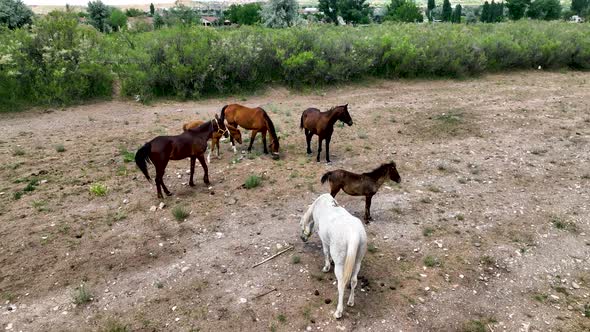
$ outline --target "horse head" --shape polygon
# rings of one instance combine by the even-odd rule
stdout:
[[[217,132],[221,134],[225,137],[227,137],[227,132],[228,130],[225,125],[223,119],[222,121],[216,113],[215,116],[212,122],[213,126],[213,129],[217,131]]]
[[[339,120],[345,123],[349,126],[351,126],[353,125],[353,121],[348,111],[348,104],[340,106],[336,107],[339,109],[340,113],[338,119]]]
[[[269,148],[271,151],[273,159],[275,159],[275,160],[280,158],[279,151],[279,137],[277,136],[276,140],[274,139],[272,139],[270,145],[269,143]]]
[[[226,126],[231,136],[232,137],[236,140],[238,144],[242,144],[242,138],[241,133],[237,128],[227,124]]]
[[[401,183],[401,178],[397,170],[395,162],[392,162],[388,164],[388,170],[389,176],[391,181],[393,181],[397,183]]]
[[[309,206],[309,207],[305,214],[302,217],[300,221],[301,232],[301,236],[299,237],[301,238],[303,242],[308,242],[307,241],[312,234],[314,227],[314,220],[312,217],[313,208],[313,204]]]

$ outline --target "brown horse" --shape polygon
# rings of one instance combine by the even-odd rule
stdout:
[[[277,136],[273,122],[265,111],[265,110],[259,107],[255,108],[250,108],[237,104],[231,104],[223,107],[221,113],[221,119],[225,119],[229,125],[236,127],[240,126],[248,130],[251,130],[251,137],[248,149],[248,152],[250,152],[257,133],[261,132],[262,136],[263,150],[265,154],[268,154],[266,139],[267,130],[270,134],[271,138],[271,144],[269,145],[274,159],[279,159],[279,139]],[[230,138],[233,144],[233,138]]]
[[[217,132],[212,134],[211,142],[211,146],[209,152],[207,156],[207,162],[210,163],[210,156],[215,147],[217,147],[217,156],[219,159],[220,153],[220,149],[219,142],[222,136],[227,137],[227,132],[223,135]],[[230,135],[240,144],[242,144],[241,132],[236,128],[232,126],[226,125]],[[198,120],[187,123],[186,122],[182,128],[184,132],[192,128],[195,128],[204,123],[205,121]],[[234,154],[236,151],[236,147],[232,144],[234,150]]]
[[[147,168],[147,163],[152,162],[156,169],[156,176],[155,180],[158,198],[163,198],[161,187],[168,196],[172,195],[163,182],[164,173],[169,160],[180,160],[190,157],[190,178],[189,185],[194,186],[193,178],[195,165],[195,159],[199,160],[204,170],[204,175],[203,179],[205,184],[209,185],[208,170],[204,156],[207,146],[207,141],[216,133],[223,135],[227,130],[222,120],[215,115],[214,119],[206,122],[196,128],[190,129],[179,135],[173,136],[159,136],[147,143],[136,152],[135,161],[138,167],[149,181],[151,181]]]
[[[317,162],[320,162],[320,155],[322,147],[322,142],[325,138],[326,144],[326,161],[330,163],[329,152],[329,146],[333,132],[333,128],[336,121],[339,120],[351,126],[352,126],[353,122],[348,110],[348,104],[340,106],[337,106],[325,112],[320,112],[320,110],[315,108],[308,108],[303,112],[301,117],[300,128],[305,129],[306,140],[307,144],[307,153],[309,154],[313,153],[310,147],[311,140],[314,134],[319,136],[318,147]]]
[[[371,199],[377,192],[387,178],[400,184],[401,178],[396,168],[395,162],[383,164],[376,169],[370,172],[359,174],[346,171],[341,169],[325,173],[321,178],[321,184],[329,180],[330,188],[330,193],[334,198],[341,189],[348,194],[354,196],[366,196],[365,214],[364,219],[367,224],[372,218],[370,214]]]

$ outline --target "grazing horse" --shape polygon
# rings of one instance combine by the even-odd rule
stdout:
[[[248,152],[250,152],[257,133],[261,131],[264,153],[268,154],[266,142],[266,137],[267,131],[270,132],[271,139],[271,143],[269,146],[274,159],[279,159],[279,139],[277,136],[273,122],[265,111],[265,110],[259,107],[255,108],[250,108],[237,104],[231,104],[223,107],[221,113],[221,119],[225,119],[229,125],[236,127],[240,126],[248,130],[251,130],[251,137],[248,149]],[[233,145],[233,139],[231,136],[230,139]]]
[[[382,164],[381,166],[370,172],[359,174],[346,171],[341,169],[325,173],[321,178],[322,185],[328,180],[330,185],[330,193],[334,198],[341,189],[346,193],[353,196],[366,196],[365,214],[364,219],[367,224],[372,218],[370,214],[371,199],[377,192],[387,178],[400,184],[401,178],[396,168],[395,162]]]
[[[335,264],[334,270],[338,283],[338,302],[334,317],[338,319],[342,316],[344,291],[349,281],[351,290],[347,305],[354,306],[354,293],[357,282],[357,276],[360,269],[362,260],[366,252],[367,244],[367,236],[362,222],[343,208],[339,206],[335,199],[328,194],[323,194],[317,198],[304,215],[300,222],[302,232],[301,239],[306,242],[314,230],[318,233],[322,242],[325,261],[322,271],[326,273],[331,269],[330,256]]]
[[[205,184],[209,185],[208,170],[204,156],[207,146],[207,141],[216,133],[223,135],[227,130],[223,122],[215,115],[214,119],[206,122],[196,128],[190,129],[179,135],[173,136],[159,136],[147,143],[138,150],[135,156],[135,161],[138,167],[149,181],[151,181],[147,168],[147,163],[152,162],[156,169],[156,176],[155,181],[157,188],[157,194],[158,198],[163,198],[161,187],[168,196],[172,195],[163,182],[164,173],[169,160],[181,160],[190,157],[190,178],[189,185],[194,186],[193,178],[195,165],[195,159],[199,160],[204,170],[204,175],[203,179]]]
[[[212,134],[211,142],[211,146],[209,152],[207,156],[207,162],[210,163],[210,156],[215,147],[217,147],[217,157],[220,158],[220,149],[219,142],[222,136],[227,137],[227,132],[223,135],[217,132]],[[236,128],[230,125],[226,125],[230,135],[240,144],[242,144],[241,132]],[[186,123],[182,127],[183,131],[187,131],[188,129],[195,128],[204,123],[205,121],[198,120]],[[236,150],[235,145],[232,142],[232,146],[235,154]]]
[[[320,155],[322,147],[322,142],[325,138],[326,144],[326,161],[330,163],[329,152],[329,146],[333,132],[335,123],[338,119],[352,127],[353,122],[348,110],[348,104],[340,106],[336,106],[326,112],[322,112],[318,109],[314,108],[307,108],[302,114],[300,124],[300,128],[304,129],[307,143],[307,153],[310,154],[312,153],[310,146],[313,135],[318,135],[318,147],[317,162],[320,162]]]

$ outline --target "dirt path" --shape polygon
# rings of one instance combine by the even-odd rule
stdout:
[[[521,72],[463,81],[379,81],[302,95],[282,89],[271,89],[259,96],[195,102],[164,102],[149,106],[123,101],[106,102],[70,108],[0,115],[0,242],[0,328],[13,331],[114,330],[123,325],[134,331],[351,331],[590,331],[590,105],[590,73]],[[373,199],[372,214],[376,220],[367,227],[370,249],[361,269],[361,285],[355,307],[345,309],[343,320],[332,319],[337,294],[333,273],[321,273],[323,260],[317,235],[306,245],[299,240],[299,219],[304,208],[326,189],[318,180],[325,171],[340,168],[366,172],[389,160],[396,160],[403,184],[387,183]],[[262,155],[259,139],[254,143],[255,154],[234,156],[228,144],[222,145],[222,160],[213,159],[210,167],[211,189],[202,184],[202,170],[197,166],[196,188],[186,187],[188,160],[169,163],[166,182],[175,195],[163,201],[167,206],[154,212],[149,208],[159,204],[154,189],[131,163],[124,163],[125,150],[133,151],[156,135],[179,133],[184,121],[210,118],[230,101],[266,108],[281,135],[281,161]],[[331,145],[331,166],[305,155],[305,138],[298,128],[300,112],[311,105],[323,109],[348,102],[355,125],[336,128]],[[338,194],[337,200],[355,215],[362,217],[365,199]],[[251,265],[292,244],[296,249],[253,269]],[[262,186],[247,191],[241,186],[249,175],[262,175]],[[171,211],[178,206],[192,212],[184,221],[176,221]],[[106,196],[91,195],[89,187],[100,182],[108,188]],[[78,288],[82,283],[89,294],[85,298]]]

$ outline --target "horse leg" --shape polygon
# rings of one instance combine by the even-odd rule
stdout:
[[[193,179],[194,172],[195,166],[196,157],[195,156],[191,156],[190,159],[190,175],[189,186],[194,187],[195,185]]]
[[[203,155],[196,156],[200,162],[202,166],[204,171],[204,175],[203,180],[206,185],[209,185],[210,183],[208,175],[208,168],[205,159]]]
[[[217,159],[220,159],[220,145],[219,141],[221,140],[217,139],[215,141],[215,145],[217,148]],[[213,144],[213,141],[212,142]]]
[[[207,162],[210,163],[210,157],[212,152],[214,148],[214,145],[212,140],[207,156]]]
[[[318,143],[318,149],[317,158],[317,162],[320,162],[320,156],[322,149],[322,140],[324,140],[320,137],[319,136]]]
[[[266,143],[266,139],[267,133],[266,131],[261,131],[262,136],[263,148],[263,152],[266,154],[268,154],[268,151]]]
[[[366,197],[365,216],[364,218],[366,223],[368,224],[372,219],[372,218],[370,215],[370,209],[371,205],[372,195],[367,195]]]
[[[312,151],[310,147],[311,142],[313,135],[308,129],[305,129],[305,133],[307,146],[307,154],[312,154]]]
[[[331,138],[331,136],[327,136],[325,140],[326,150],[325,154],[326,156],[326,162],[329,163],[331,162],[329,156],[329,146]]]
[[[329,246],[325,243],[322,241],[323,252],[325,257],[325,264],[323,268],[322,267],[322,272],[326,273],[330,271],[331,264],[330,263],[330,257]]]
[[[157,174],[156,176],[155,181],[155,182],[157,189],[157,196],[159,199],[163,199],[163,197],[161,187],[161,181]]]
[[[165,185],[163,179],[167,162],[163,167],[159,168],[156,169],[156,183],[158,194],[158,198],[163,198],[162,192],[162,188],[166,194],[166,195],[171,196],[172,194]]]
[[[361,266],[361,262],[359,260],[355,265],[351,278],[350,285],[351,285],[351,289],[349,297],[347,304],[349,306],[354,306],[354,292],[357,285],[358,280],[357,276]]]
[[[344,268],[343,264],[336,264],[335,267],[334,271],[337,278],[338,283],[338,301],[337,308],[334,314],[334,318],[338,319],[342,317],[343,307],[343,300],[345,288],[344,280],[343,279],[344,277],[343,272]]]
[[[253,143],[255,139],[256,135],[258,131],[256,130],[252,130],[251,133],[251,137],[248,149],[247,148],[248,153],[250,153],[253,145]]]

